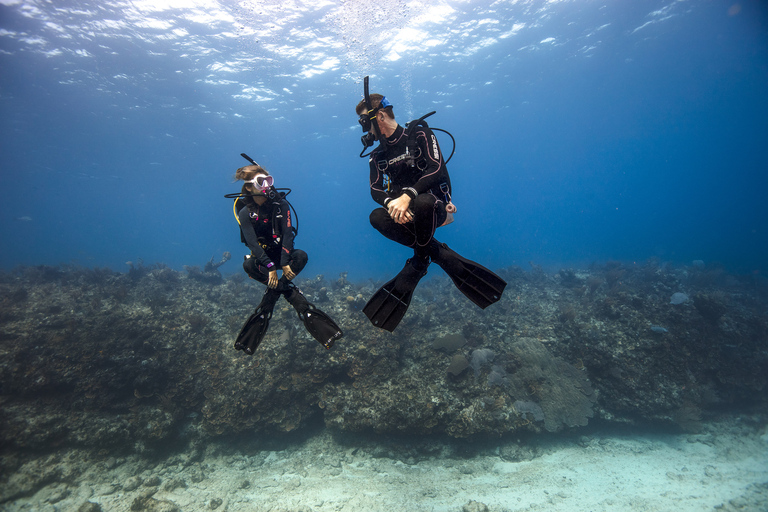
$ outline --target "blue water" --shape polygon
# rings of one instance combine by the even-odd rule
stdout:
[[[438,231],[439,239],[494,269],[514,265],[574,266],[609,260],[641,263],[650,258],[684,264],[698,259],[742,272],[768,273],[768,10],[764,2],[679,1],[435,2],[427,7],[402,1],[383,1],[371,12],[368,2],[304,2],[102,1],[59,2],[0,0],[0,121],[3,133],[0,198],[0,266],[74,264],[127,270],[126,262],[163,263],[179,270],[231,251],[236,263],[245,253],[226,193],[240,189],[231,179],[244,151],[272,172],[278,186],[290,187],[301,225],[296,245],[310,254],[307,276],[345,272],[358,279],[392,276],[410,252],[383,238],[367,222],[375,204],[369,197],[367,160],[357,157],[362,147],[354,108],[362,95],[362,76],[371,75],[371,91],[385,93],[402,123],[435,109],[430,125],[449,130],[457,139],[456,153],[449,165],[459,212],[455,223]],[[444,153],[451,152],[450,138],[438,133]],[[231,262],[222,271],[239,272]]]

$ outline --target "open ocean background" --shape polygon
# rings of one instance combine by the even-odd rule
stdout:
[[[232,251],[234,260],[221,268],[226,273],[241,272],[239,262],[245,253],[226,193],[239,191],[231,177],[246,152],[275,175],[276,186],[293,188],[289,198],[298,211],[301,229],[296,245],[311,255],[304,277],[348,272],[351,279],[392,277],[410,252],[383,238],[368,223],[368,213],[376,206],[369,196],[367,159],[359,159],[361,133],[353,107],[362,97],[362,77],[371,75],[371,91],[387,95],[401,124],[435,109],[429,125],[451,131],[458,143],[450,168],[458,221],[438,231],[438,238],[492,269],[532,263],[554,268],[615,260],[641,263],[652,258],[679,264],[719,262],[734,272],[766,274],[768,261],[768,7],[759,0],[635,1],[320,1],[88,0],[78,1],[0,0],[0,117],[2,153],[0,168],[0,267],[70,264],[128,270],[126,262],[161,263],[180,270]],[[438,132],[443,151],[450,154],[451,139]]]

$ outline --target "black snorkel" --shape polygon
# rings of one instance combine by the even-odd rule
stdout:
[[[369,156],[370,153],[364,154],[367,148],[372,146],[376,140],[376,136],[371,131],[371,126],[378,135],[380,143],[384,143],[384,137],[379,128],[376,116],[381,107],[380,106],[375,109],[372,107],[369,92],[369,76],[364,76],[364,99],[367,111],[365,114],[361,114],[359,121],[365,133],[360,139],[364,147],[359,156],[362,158]]]

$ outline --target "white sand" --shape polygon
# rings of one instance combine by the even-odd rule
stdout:
[[[249,455],[221,455],[210,447],[204,457],[195,461],[183,454],[151,465],[132,457],[94,464],[73,484],[54,483],[30,497],[0,505],[2,510],[75,510],[86,501],[98,502],[104,511],[128,511],[139,495],[152,495],[151,510],[172,510],[174,504],[184,511],[211,510],[211,500],[221,499],[217,511],[438,511],[459,512],[471,500],[487,505],[489,511],[650,511],[767,510],[768,490],[749,485],[768,482],[768,434],[764,428],[743,428],[734,424],[709,427],[706,434],[625,436],[591,435],[566,440],[554,438],[539,449],[541,455],[529,461],[509,462],[494,454],[464,458],[432,457],[409,465],[397,459],[372,457],[369,444],[362,447],[341,446],[328,435],[321,435],[283,451],[264,451]],[[159,476],[160,486],[142,485],[131,491],[130,477],[135,483]],[[168,490],[172,480],[183,481],[186,486]],[[477,503],[466,510],[486,510]]]

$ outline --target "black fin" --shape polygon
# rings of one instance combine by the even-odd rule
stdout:
[[[336,323],[326,314],[312,305],[301,317],[306,329],[317,341],[327,349],[330,350],[336,340],[340,339],[343,335],[343,333]]]
[[[247,355],[252,355],[266,334],[275,304],[280,295],[279,293],[269,289],[265,294],[261,302],[254,312],[248,319],[243,326],[234,344],[235,350],[243,350]]]
[[[410,258],[397,276],[381,287],[369,300],[363,310],[364,314],[370,319],[374,326],[393,332],[407,312],[413,293],[421,278],[427,273],[426,269],[420,270],[414,267]]]
[[[483,310],[500,299],[507,283],[497,275],[485,267],[475,262],[462,257],[443,243],[436,243],[431,249],[430,255],[433,261],[439,265],[450,277],[459,291]]]
[[[326,314],[309,302],[295,285],[291,283],[288,288],[284,293],[287,301],[293,306],[308,332],[322,345],[329,350],[333,346],[334,342],[342,337],[343,333],[336,323]]]

